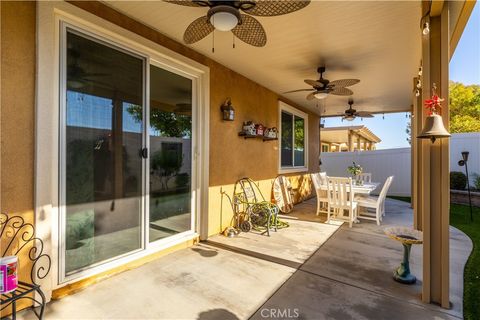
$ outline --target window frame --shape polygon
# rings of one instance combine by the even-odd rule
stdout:
[[[279,147],[278,172],[281,174],[287,173],[306,172],[308,171],[308,127],[308,114],[304,112],[281,101],[279,101],[279,110],[278,114],[279,128]],[[293,166],[282,166],[282,112],[284,112],[293,115],[292,121],[294,126],[295,121],[295,117],[303,118],[304,122],[304,164],[300,166],[295,166],[294,159],[294,151],[292,151],[292,160]],[[294,146],[294,135],[292,135],[292,146]]]
[[[329,144],[325,143],[322,143],[321,145],[321,149],[320,149],[322,153],[325,152],[325,153],[330,152],[331,152],[330,149],[330,148]],[[325,151],[324,152],[323,147],[326,147],[327,151]]]

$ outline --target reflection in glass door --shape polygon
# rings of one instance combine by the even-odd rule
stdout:
[[[192,229],[191,208],[192,150],[192,80],[179,75],[151,65],[150,70],[150,119],[149,138],[150,148],[149,221],[149,241],[151,242]]]
[[[134,55],[79,34],[67,29],[66,40],[66,99],[64,136],[63,140],[64,156],[64,191],[65,216],[64,263],[66,276],[84,268],[141,248],[142,244],[142,159],[139,153],[143,144],[143,122],[144,78],[145,59]]]
[[[62,44],[64,52],[62,57],[64,80],[62,95],[64,103],[61,130],[61,228],[60,245],[62,249],[60,264],[61,280],[71,279],[96,270],[83,271],[107,262],[115,264],[118,259],[134,252],[156,248],[153,242],[193,230],[192,193],[193,160],[192,155],[192,127],[193,79],[147,63],[146,58],[66,27]],[[145,99],[148,87],[151,96]]]

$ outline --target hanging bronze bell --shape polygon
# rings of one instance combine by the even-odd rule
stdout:
[[[444,128],[443,121],[441,116],[437,114],[434,114],[427,117],[425,123],[424,127],[421,133],[417,138],[424,139],[430,139],[434,143],[437,138],[447,138],[452,135]]]

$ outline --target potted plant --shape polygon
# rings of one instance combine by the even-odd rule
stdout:
[[[354,162],[353,163],[351,166],[348,166],[347,171],[352,175],[352,179],[354,180],[357,185],[362,185],[363,183],[364,182],[359,179],[358,180],[358,175],[359,175],[363,172],[363,168],[359,165]]]

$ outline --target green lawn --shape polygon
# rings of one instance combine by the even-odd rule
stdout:
[[[469,320],[480,319],[480,208],[474,207],[473,217],[474,221],[470,222],[470,215],[469,206],[461,205],[451,204],[450,217],[450,224],[459,229],[469,236],[473,243],[473,250],[466,264],[464,272],[464,319]],[[403,201],[410,202],[410,197],[397,197],[391,196],[391,198]]]

